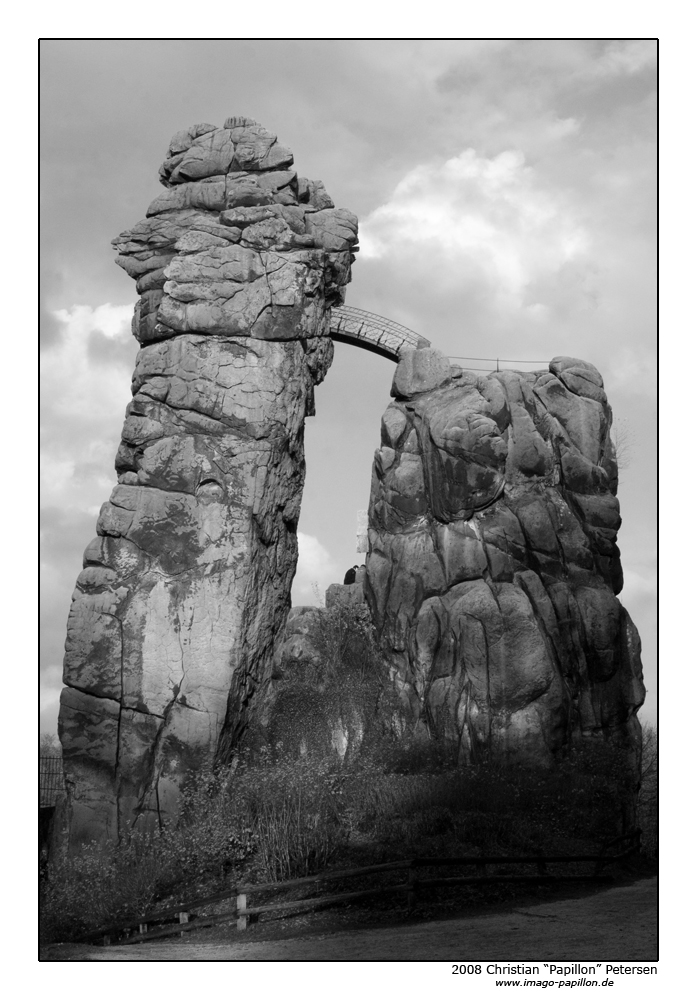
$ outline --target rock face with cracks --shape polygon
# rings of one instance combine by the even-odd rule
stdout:
[[[175,134],[159,174],[165,191],[151,203],[144,220],[114,240],[118,262],[138,284],[133,330],[140,346],[116,464],[118,483],[99,515],[96,537],[87,548],[69,615],[59,727],[68,793],[65,820],[72,847],[88,840],[115,841],[132,828],[147,829],[176,814],[180,783],[187,770],[225,760],[246,722],[253,696],[273,657],[275,637],[285,624],[297,558],[297,527],[304,474],[303,419],[314,412],[313,391],[331,365],[330,308],[342,302],[357,240],[357,220],[350,212],[335,208],[321,183],[297,177],[291,152],[260,126],[247,118],[230,118],[222,129],[205,123]]]
[[[477,761],[487,752],[544,764],[564,745],[581,737],[609,736],[627,749],[633,771],[639,725],[635,715],[644,698],[639,636],[618,597],[623,581],[616,539],[620,521],[617,497],[617,467],[610,433],[611,415],[600,374],[592,365],[574,358],[556,357],[544,373],[497,372],[480,378],[453,366],[436,350],[417,350],[405,356],[396,369],[392,390],[393,402],[382,417],[381,448],[376,452],[371,493],[366,593],[383,649],[404,702],[417,725],[457,742],[461,762]]]

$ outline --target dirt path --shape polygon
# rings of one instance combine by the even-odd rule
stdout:
[[[98,948],[75,946],[56,946],[45,956],[48,961],[477,961],[657,961],[657,878],[650,878],[581,898],[559,900],[495,914],[420,923],[405,926],[349,931],[267,941],[244,941],[244,936],[231,928],[229,941],[220,943],[197,943],[183,940],[168,942]]]

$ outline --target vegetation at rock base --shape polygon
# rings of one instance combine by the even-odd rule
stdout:
[[[171,897],[209,892],[238,881],[282,881],[339,866],[360,865],[412,856],[594,852],[600,843],[619,832],[618,802],[626,789],[625,757],[609,744],[594,740],[572,747],[555,769],[509,767],[485,760],[473,767],[456,767],[447,747],[415,738],[399,721],[399,707],[364,612],[338,607],[323,613],[321,632],[313,636],[320,649],[322,667],[306,663],[276,697],[275,710],[264,726],[253,727],[229,768],[191,775],[184,789],[180,821],[151,835],[135,833],[116,848],[85,847],[78,855],[51,862],[41,888],[43,941],[73,940],[94,929],[136,916]],[[656,732],[649,727],[644,732],[644,786],[638,808],[646,846],[655,852]]]

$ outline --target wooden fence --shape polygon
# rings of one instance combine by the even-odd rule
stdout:
[[[237,930],[244,930],[262,914],[271,912],[286,913],[310,910],[377,896],[397,893],[405,895],[407,912],[411,912],[419,900],[434,903],[426,894],[432,888],[468,885],[474,886],[504,883],[613,882],[612,876],[603,871],[607,866],[630,856],[639,849],[641,832],[637,830],[606,843],[598,854],[588,855],[448,857],[444,858],[415,858],[341,871],[332,871],[288,881],[235,885],[219,893],[187,900],[137,917],[131,922],[103,928],[88,935],[84,940],[107,945],[113,942],[134,943],[169,936],[237,920]],[[249,896],[288,890],[369,876],[382,876],[405,871],[405,881],[366,889],[251,906]],[[198,915],[196,911],[235,897],[235,907],[210,916]],[[435,877],[427,870],[444,868],[474,870],[476,874]],[[588,863],[593,869],[591,873],[559,872],[554,868]],[[534,872],[491,873],[492,868],[534,868]],[[618,853],[609,853],[623,844],[627,845]],[[430,877],[420,877],[419,873],[425,870]]]

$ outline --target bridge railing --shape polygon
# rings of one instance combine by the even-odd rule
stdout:
[[[379,315],[359,308],[344,305],[332,308],[331,323],[331,338],[341,342],[354,343],[398,362],[404,351],[432,347],[430,341],[403,325]],[[548,367],[548,361],[538,361],[527,359],[513,359],[454,356],[449,356],[450,360],[458,364],[465,370],[486,372],[508,370],[512,365]],[[488,366],[460,364],[465,361],[490,362]]]
[[[397,361],[403,351],[432,346],[429,341],[403,325],[368,311],[344,305],[332,308],[331,327],[331,334],[334,339],[357,342],[366,347]]]
[[[546,371],[550,362],[524,359],[482,358],[455,356],[450,355],[449,359],[457,363],[460,367],[469,371],[481,371],[490,372],[494,371],[510,370],[507,366],[514,365],[537,366],[543,366]],[[461,364],[462,361],[491,362],[492,364],[487,367],[474,366]]]

